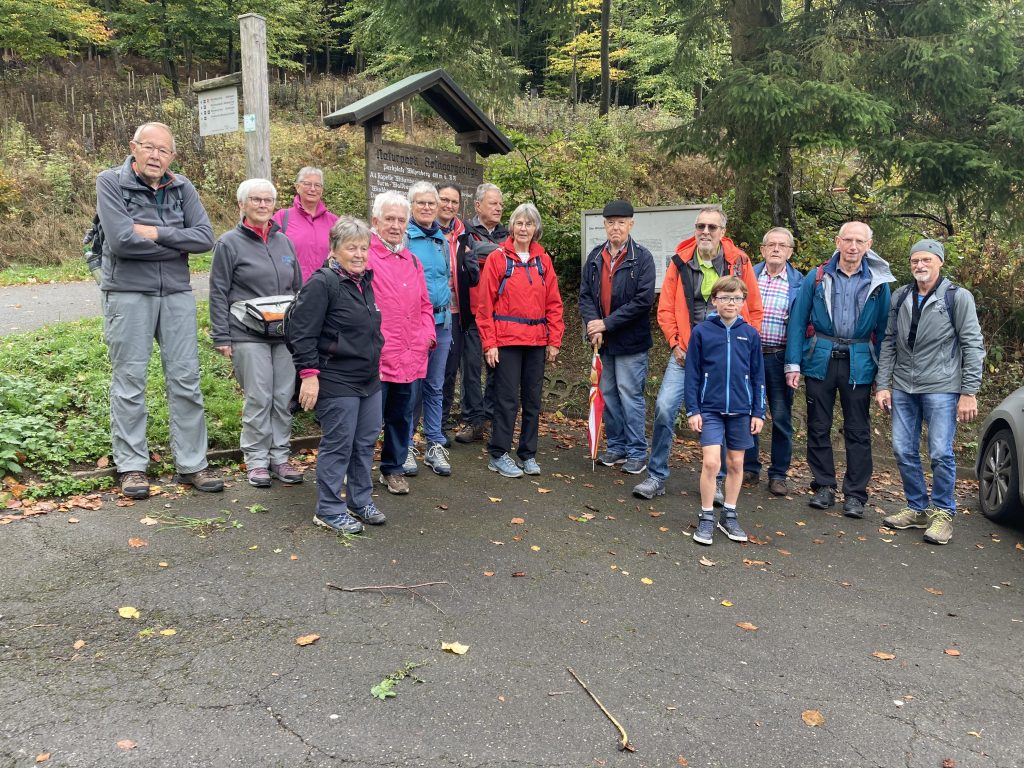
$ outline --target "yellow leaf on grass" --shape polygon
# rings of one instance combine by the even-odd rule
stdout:
[[[127,619],[136,619],[140,618],[140,612],[134,607],[129,606],[119,607],[118,612],[121,617]]]
[[[726,599],[727,600],[722,600],[720,604],[725,607],[730,607],[734,606],[732,602]]]
[[[874,657],[884,661],[892,660],[896,658],[895,654],[880,651],[876,651],[871,654]]]
[[[654,583],[653,580],[647,577],[644,577],[640,579],[641,583],[645,584],[646,585],[651,585]]]
[[[817,727],[825,724],[825,718],[821,712],[817,710],[805,710],[801,715],[803,722],[810,727]]]
[[[737,622],[736,626],[746,631],[757,631],[758,627],[750,622]]]
[[[467,653],[469,649],[469,646],[456,642],[446,643],[442,642],[441,649],[444,651],[448,651],[457,655],[463,655]]]
[[[298,637],[295,641],[295,644],[299,646],[307,646],[313,644],[321,638],[318,634],[309,634]]]
[[[168,628],[160,631],[160,635],[165,636],[172,636],[177,634],[177,630],[172,628]]]
[[[82,640],[83,639],[79,639],[74,642],[72,646],[74,650],[79,650],[86,645],[86,641]]]

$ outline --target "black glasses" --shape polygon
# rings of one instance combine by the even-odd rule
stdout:
[[[715,232],[721,228],[720,225],[708,223],[701,223],[699,222],[695,224],[695,229],[698,231],[707,231],[712,233]]]

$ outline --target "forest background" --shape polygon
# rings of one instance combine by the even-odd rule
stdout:
[[[322,116],[408,74],[444,67],[516,144],[513,154],[485,159],[485,177],[505,190],[507,210],[528,199],[539,206],[565,295],[574,293],[580,266],[580,213],[621,194],[640,206],[720,201],[730,215],[729,234],[756,259],[760,236],[772,225],[788,226],[799,238],[794,263],[807,269],[830,255],[838,225],[856,217],[875,229],[875,247],[906,283],[908,246],[924,235],[946,242],[946,273],[976,293],[989,352],[983,402],[995,402],[1022,381],[1024,169],[1024,3],[1017,0],[311,0],[203,0],[0,0],[0,283],[88,277],[79,243],[95,212],[94,175],[122,161],[136,125],[155,118],[173,126],[179,147],[175,167],[196,183],[219,235],[237,219],[234,190],[245,174],[243,134],[200,138],[192,82],[239,69],[238,14],[251,12],[266,16],[271,70],[271,156],[280,201],[288,201],[296,169],[313,164],[326,170],[325,200],[336,213],[366,214],[362,131],[323,129]],[[415,98],[384,133],[389,138],[456,151],[451,131]],[[24,459],[28,420],[13,434],[9,417],[0,428],[0,462]],[[0,371],[7,393],[18,383]],[[17,413],[8,393],[4,409]]]

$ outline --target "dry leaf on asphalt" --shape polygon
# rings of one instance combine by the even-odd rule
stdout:
[[[49,752],[45,752],[37,755],[35,759],[35,763],[41,763],[49,760],[51,756]]]
[[[822,713],[817,710],[806,710],[801,715],[803,722],[810,727],[817,727],[825,724],[825,719]]]
[[[514,525],[521,525],[525,524],[525,520],[523,518],[519,517],[515,517],[511,519],[510,523]]]
[[[486,577],[491,577],[495,574],[494,573],[493,571],[484,571],[483,574]]]
[[[164,561],[158,562],[158,566],[162,568],[165,568],[169,567],[169,563]]]
[[[531,548],[532,551],[540,551],[541,547],[537,545],[532,545]]]
[[[724,607],[732,607],[733,603],[729,600],[725,599],[727,600],[723,600],[719,603]]]
[[[160,522],[152,517],[147,516],[140,519],[139,522],[144,525],[149,526],[156,525]]]
[[[655,518],[661,517],[664,513],[657,511],[650,511],[649,514],[650,517]]]
[[[119,607],[118,612],[121,617],[127,619],[138,619],[140,616],[140,612],[134,607],[129,606]]]
[[[79,518],[73,517],[69,517],[66,521],[70,524],[76,524],[80,522]]]
[[[925,588],[925,591],[931,594],[936,595],[943,595],[943,591],[933,588],[928,587],[930,588]]]
[[[463,655],[467,653],[469,649],[469,646],[456,642],[446,643],[442,642],[441,648],[444,652],[445,650],[457,655]]]
[[[526,572],[524,571],[518,571],[511,573],[512,577],[524,577],[526,576]]]
[[[750,622],[738,622],[736,625],[737,627],[746,631],[757,631],[758,627]]]
[[[138,537],[131,537],[128,541],[128,546],[132,548],[140,548],[148,546],[148,542]]]
[[[954,760],[950,758],[945,758],[942,763],[942,768],[956,768],[956,764]]]
[[[880,651],[876,651],[871,654],[874,657],[884,661],[892,660],[896,658],[895,654]]]
[[[699,561],[700,565],[708,567],[714,566],[717,564],[715,561],[711,560],[705,556],[702,556]]]
[[[172,628],[168,628],[160,631],[159,635],[166,636],[172,636],[177,634],[177,630]]]
[[[659,531],[662,532],[669,532],[670,529],[667,527],[661,526],[663,527],[659,527]]]
[[[117,747],[123,750],[128,750],[135,749],[138,743],[130,739],[122,739],[115,743]]]
[[[961,652],[958,650],[953,648],[944,649],[945,654],[953,657],[957,657],[961,656]]]
[[[651,585],[654,583],[653,580],[647,577],[644,577],[640,579],[641,583],[645,584],[646,585]]]
[[[503,500],[499,497],[488,497],[490,502],[495,503],[501,502]]]
[[[86,641],[82,640],[83,639],[79,639],[74,642],[72,646],[74,650],[79,650],[86,646]]]
[[[744,558],[742,562],[747,566],[758,566],[767,565],[771,563],[769,561],[754,559]]]
[[[320,636],[317,634],[309,634],[298,637],[295,641],[295,644],[299,646],[307,646],[312,644],[319,640]]]
[[[551,489],[540,487],[537,488],[538,493],[544,494],[551,493]]]

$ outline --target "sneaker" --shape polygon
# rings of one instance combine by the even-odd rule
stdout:
[[[770,479],[769,488],[770,493],[776,496],[786,496],[790,491],[787,480],[781,478]]]
[[[397,495],[409,494],[409,484],[403,474],[395,474],[381,474],[379,477],[379,483],[386,486],[388,492]]]
[[[475,425],[467,424],[455,434],[455,441],[460,443],[467,444],[483,440],[486,435],[486,427],[484,423],[480,423]]]
[[[930,543],[940,545],[946,544],[951,540],[953,531],[952,526],[953,515],[950,511],[941,509],[935,509],[928,514],[930,523],[924,534],[924,540]]]
[[[263,467],[255,467],[247,471],[247,479],[249,484],[254,487],[263,488],[271,487],[272,483],[271,476],[267,468]]]
[[[819,509],[829,509],[835,505],[835,490],[830,487],[824,486],[816,489],[808,503],[809,506]]]
[[[439,443],[431,443],[428,448],[424,458],[424,463],[432,469],[434,473],[443,476],[450,476],[452,471],[449,459],[449,451]]]
[[[145,472],[137,471],[130,471],[122,474],[120,480],[120,488],[123,495],[132,499],[144,499],[149,497],[150,491],[150,485],[149,480]]]
[[[537,476],[541,474],[541,469],[535,458],[530,458],[523,461],[522,468],[525,475]]]
[[[855,519],[863,519],[865,512],[865,504],[858,499],[852,497],[844,499],[843,512],[844,516]]]
[[[757,486],[760,482],[760,474],[750,471],[746,471],[743,473],[742,484],[745,487],[750,487]]]
[[[717,507],[724,507],[724,498],[723,481],[719,479],[716,480],[716,484],[713,502],[713,505]]]
[[[632,492],[635,497],[646,499],[652,499],[656,496],[660,496],[666,493],[664,482],[649,475],[647,478],[633,488]]]
[[[507,452],[497,458],[491,457],[488,463],[488,469],[508,478],[516,478],[521,477],[525,472],[516,465]]]
[[[692,537],[694,542],[704,545],[711,545],[713,542],[713,536],[715,524],[713,516],[705,517],[702,515],[699,519],[698,526]]]
[[[627,459],[626,455],[609,451],[607,451],[596,458],[598,462],[606,466],[613,466],[626,463]]]
[[[622,464],[621,471],[630,474],[641,474],[647,467],[647,461],[646,457],[639,459],[628,459]]]
[[[727,535],[730,540],[738,542],[747,542],[748,538],[746,533],[742,529],[738,523],[738,520],[735,514],[723,514],[720,518],[717,526],[721,531]]]
[[[298,484],[304,482],[304,475],[302,470],[294,466],[289,462],[285,462],[278,464],[271,464],[269,471],[270,476],[286,484]]]
[[[904,507],[899,513],[884,518],[883,523],[887,526],[894,529],[903,530],[912,528],[921,529],[925,529],[929,527],[929,522],[927,512],[914,510],[908,507]]]
[[[383,512],[378,509],[372,500],[365,507],[359,508],[350,507],[349,511],[351,515],[366,524],[371,525],[381,525],[386,522],[386,518]]]
[[[335,532],[349,534],[353,534],[360,533],[363,529],[362,523],[347,514],[340,514],[321,516],[314,513],[313,520],[314,524]]]
[[[416,459],[418,452],[411,444],[408,449],[407,457],[402,466],[402,473],[406,476],[416,476],[418,473],[418,467]]]
[[[216,475],[213,471],[208,468],[203,469],[192,473],[177,473],[174,477],[174,482],[180,484],[193,486],[198,491],[211,493],[222,492],[224,487],[223,480]]]

